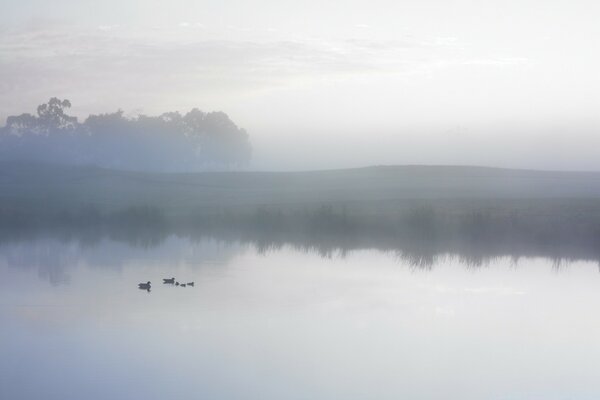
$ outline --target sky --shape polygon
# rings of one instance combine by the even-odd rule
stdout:
[[[0,0],[0,122],[10,115],[30,112],[51,97],[68,98],[73,104],[72,113],[80,117],[123,109],[127,115],[154,114],[176,110],[184,112],[192,108],[223,111],[248,132],[255,150],[251,169],[315,169],[387,164],[452,164],[544,169],[600,170],[600,51],[600,2],[566,0],[444,1],[425,0],[399,1],[307,1],[266,0],[248,1],[58,0]]]

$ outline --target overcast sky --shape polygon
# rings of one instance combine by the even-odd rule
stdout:
[[[432,0],[306,1],[267,0],[247,1],[53,0],[0,1],[0,120],[11,114],[34,111],[36,106],[52,96],[71,99],[77,116],[123,109],[128,114],[153,114],[171,110],[223,110],[250,134],[255,150],[253,169],[307,169],[386,164],[465,164],[552,169],[600,169],[600,2],[571,0],[437,1]]]

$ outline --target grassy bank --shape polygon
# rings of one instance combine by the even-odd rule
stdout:
[[[349,170],[296,173],[243,173],[157,174],[114,171],[104,169],[11,164],[3,166],[0,175],[0,234],[4,240],[42,234],[61,234],[66,237],[79,237],[92,241],[106,236],[138,244],[153,245],[169,234],[218,237],[228,240],[250,241],[266,249],[288,243],[326,253],[336,249],[374,248],[412,253],[416,262],[444,253],[460,253],[473,260],[483,257],[505,255],[600,260],[600,173],[547,172],[461,167],[379,167]]]

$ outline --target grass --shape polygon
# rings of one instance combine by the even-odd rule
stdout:
[[[376,248],[413,254],[415,260],[428,260],[440,254],[459,253],[474,261],[486,256],[510,255],[515,257],[538,255],[556,258],[600,260],[600,173],[574,172],[547,172],[468,167],[377,167],[349,170],[281,173],[257,172],[220,172],[189,174],[161,174],[115,171],[91,167],[81,168],[26,164],[4,164],[0,170],[0,239],[59,233],[89,240],[107,236],[144,245],[154,245],[171,233],[193,236],[216,236],[228,240],[250,241],[265,249],[286,243],[327,253],[335,249]]]

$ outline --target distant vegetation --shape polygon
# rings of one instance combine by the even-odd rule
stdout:
[[[92,165],[131,170],[162,171],[192,171],[212,167],[235,166],[247,163],[251,156],[251,148],[246,131],[237,127],[224,112],[205,112],[194,109],[185,114],[169,112],[156,116],[139,115],[133,118],[125,117],[122,111],[107,114],[91,115],[82,123],[66,113],[71,106],[70,101],[53,98],[38,107],[36,116],[28,113],[7,117],[6,126],[0,129],[0,161],[29,161],[78,165]]]
[[[23,164],[0,164],[0,242],[44,235],[60,236],[90,243],[107,237],[143,246],[154,246],[171,234],[195,237],[211,237],[229,241],[251,242],[264,251],[288,244],[326,254],[360,248],[373,248],[397,252],[415,265],[426,266],[445,254],[457,254],[473,265],[479,265],[489,258],[503,256],[542,256],[560,260],[586,259],[600,261],[600,174],[524,171],[461,167],[389,167],[298,173],[208,172],[193,174],[175,174],[124,172],[93,168],[77,168]]]

